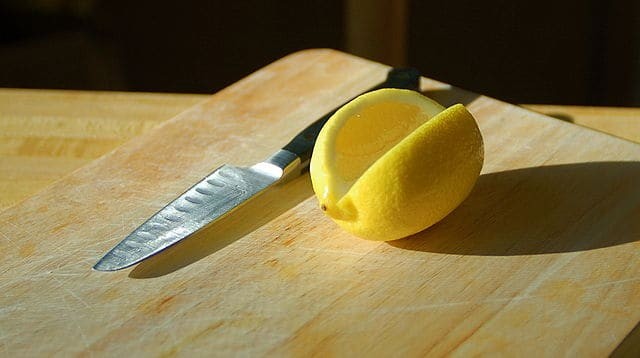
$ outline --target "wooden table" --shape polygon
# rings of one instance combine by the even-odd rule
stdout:
[[[11,305],[0,307],[0,314],[14,318],[0,322],[0,351],[51,353],[51,349],[64,349],[54,340],[45,342],[38,329],[28,338],[11,336],[37,326],[46,334],[64,337],[55,327],[68,327],[79,337],[66,345],[67,352],[112,353],[131,348],[141,353],[212,353],[198,347],[213,347],[229,354],[236,346],[244,352],[311,353],[365,352],[367,347],[384,341],[388,350],[404,347],[405,353],[490,352],[527,352],[531,347],[548,348],[543,352],[603,353],[606,347],[617,347],[615,353],[639,352],[640,329],[626,322],[623,337],[620,330],[607,336],[597,335],[599,317],[625,317],[639,291],[636,276],[626,277],[623,266],[597,261],[609,256],[632,258],[638,243],[622,241],[612,246],[584,243],[586,250],[522,247],[504,256],[490,247],[472,246],[464,251],[435,240],[432,245],[419,238],[388,246],[354,240],[333,229],[323,232],[336,241],[302,236],[329,222],[311,223],[304,217],[315,211],[304,182],[288,188],[304,202],[280,216],[270,212],[262,224],[247,229],[238,221],[222,224],[221,229],[238,241],[236,245],[215,247],[186,244],[185,251],[206,251],[194,255],[217,269],[210,279],[202,276],[211,269],[197,264],[171,273],[153,271],[176,257],[162,256],[156,262],[133,270],[129,275],[89,273],[85,269],[108,245],[78,241],[77,234],[90,232],[97,237],[121,237],[137,220],[166,200],[193,178],[174,177],[150,163],[150,169],[161,178],[139,177],[139,170],[124,174],[135,179],[139,190],[147,180],[164,186],[143,193],[149,206],[141,209],[122,202],[133,192],[109,177],[102,193],[86,186],[96,173],[108,178],[110,165],[130,160],[149,162],[152,154],[141,154],[148,145],[153,152],[162,153],[162,144],[153,144],[187,123],[208,128],[200,116],[210,116],[213,109],[233,111],[219,106],[242,93],[261,99],[263,86],[273,89],[282,85],[270,76],[288,76],[295,81],[299,63],[310,64],[311,69],[331,67],[337,72],[356,73],[359,80],[332,95],[346,99],[356,90],[350,86],[366,88],[371,84],[365,78],[384,69],[380,66],[326,51],[297,54],[277,63],[216,96],[58,91],[0,90],[0,176],[3,207],[32,197],[0,215],[0,220],[11,227],[0,232],[5,256],[0,262],[10,280],[0,283]],[[634,109],[531,106],[527,107],[631,139],[639,139]],[[480,117],[492,154],[499,121],[487,118],[494,109],[524,117],[517,122],[529,130],[543,127],[547,137],[569,128],[484,97],[473,97],[470,108]],[[589,331],[580,332],[581,325],[568,325],[570,332],[558,341],[535,340],[556,329],[538,322],[534,313],[548,315],[543,320],[554,322],[553,313],[535,308],[550,308],[587,319]],[[525,189],[541,191],[550,201],[561,192],[545,193],[545,175],[525,168],[486,176],[509,186],[515,180],[534,178],[512,188],[512,196]],[[583,177],[588,183],[573,183],[567,170],[590,170],[561,165],[571,155],[548,151],[535,161],[550,160],[559,184],[572,191],[593,188],[597,181]],[[603,144],[602,151],[638,152],[633,145],[580,130],[570,140],[592,140]],[[288,317],[285,312],[268,311],[280,306],[266,298],[277,296],[288,309],[317,310],[314,316],[289,317],[291,322],[272,322],[271,317]],[[478,204],[473,200],[434,232],[453,235],[451,224]],[[626,297],[630,307],[609,307],[598,304],[609,293],[608,287],[619,297]],[[412,305],[411,291],[418,297],[438,299],[438,290],[459,300]],[[93,191],[106,197],[91,206],[83,205],[83,198],[66,195]],[[61,321],[37,322],[44,306],[60,311]],[[55,240],[51,242],[16,241],[16,233],[26,232]],[[573,344],[595,335],[603,340],[591,352]],[[37,206],[39,201],[52,204],[62,199],[60,206],[85,208],[66,217],[63,208]],[[358,331],[380,324],[382,335],[374,340]],[[366,324],[368,313],[396,324],[417,323],[416,327],[388,326],[377,319]],[[490,204],[495,191],[485,182],[478,195]],[[362,270],[342,278],[329,264]],[[423,342],[422,330],[442,333],[440,340]],[[166,120],[204,99],[205,103],[158,128]],[[210,284],[216,284],[220,292],[212,302],[194,293],[213,294]],[[425,88],[437,96],[443,85],[427,80]],[[514,332],[521,332],[531,345],[514,345]],[[604,314],[602,310],[616,310],[590,319],[583,305]],[[291,337],[277,337],[298,322],[302,324]],[[255,347],[238,339],[247,335],[261,338]],[[81,265],[68,263],[70,257],[59,249],[81,256]],[[440,273],[450,278],[467,273],[468,282],[447,281]],[[86,210],[102,213],[105,226],[95,227],[95,214]],[[585,269],[588,259],[599,264],[587,278]],[[420,323],[439,318],[443,326],[435,328]],[[492,335],[488,333],[506,325],[515,331]],[[58,218],[54,222],[38,223],[46,212]],[[367,274],[372,282],[339,281],[354,278]],[[271,286],[276,282],[298,284],[299,289]],[[464,286],[482,292],[482,300],[475,303],[474,292],[467,292]],[[192,129],[202,149],[211,144]],[[201,315],[209,311],[220,316],[226,306],[222,321]],[[346,331],[359,342],[348,343],[339,333]],[[310,90],[317,96],[327,96],[322,86]],[[361,300],[363,312],[354,310],[352,300]],[[446,94],[465,99],[463,92],[445,90]],[[492,160],[488,164],[490,171],[505,164]],[[513,286],[488,287],[501,279]],[[152,301],[134,299],[135,289]],[[34,197],[30,196],[59,178],[63,178]],[[532,322],[533,331],[521,331],[525,322]],[[621,169],[616,161],[600,169]],[[131,336],[140,341],[158,345],[137,346]],[[244,220],[265,210],[260,208],[245,215]],[[283,290],[293,290],[291,300],[281,295]],[[25,274],[25,285],[15,278],[16,273]],[[337,296],[334,290],[347,287],[351,290]],[[580,151],[580,141],[565,148]],[[99,161],[93,160],[116,148],[120,148]],[[317,285],[303,278],[316,274]],[[246,107],[243,116],[262,107]],[[634,274],[634,262],[629,260],[627,271]],[[253,297],[267,306],[252,306]],[[249,296],[238,296],[240,289],[252,292]],[[105,319],[113,320],[108,327],[98,324]],[[243,266],[252,268],[233,278]],[[229,335],[229,341],[219,341],[220,334]],[[34,296],[32,289],[49,289]],[[387,284],[370,286],[376,279]],[[393,297],[397,303],[386,302],[384,297]],[[533,209],[540,221],[545,215]],[[574,218],[557,212],[558,218]],[[276,235],[271,243],[264,235]],[[463,320],[465,325],[446,325]],[[553,236],[563,236],[562,232],[549,232]],[[243,302],[225,301],[226,296]],[[120,204],[120,212],[109,211]],[[62,322],[69,315],[70,325]],[[38,347],[28,347],[33,340]],[[592,155],[583,151],[578,156]]]

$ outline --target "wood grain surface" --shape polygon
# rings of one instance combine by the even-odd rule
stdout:
[[[212,228],[129,270],[113,273],[92,272],[89,268],[104,252],[187,187],[222,163],[249,164],[265,158],[317,117],[384,78],[385,66],[329,50],[311,50],[291,55],[259,71],[65,177],[44,190],[0,214],[0,351],[7,355],[210,355],[215,354],[330,355],[459,355],[479,354],[603,356],[622,346],[632,352],[637,340],[626,338],[640,320],[640,162],[639,145],[428,80],[422,81],[426,94],[445,104],[464,102],[477,119],[485,140],[486,160],[482,176],[469,198],[441,223],[410,238],[388,243],[363,241],[345,233],[321,213],[311,192],[308,175],[278,187]]]
[[[114,149],[119,145],[165,121],[206,98],[207,96],[168,94],[32,90],[0,89],[0,210],[13,204],[35,193],[63,176]]]
[[[120,92],[98,92],[54,90],[0,89],[0,211],[34,194],[56,180],[114,149],[121,144],[151,129],[197,103],[206,100],[210,95],[194,94],[175,94]],[[585,126],[640,143],[640,108],[595,107],[524,104],[525,108],[576,124]]]

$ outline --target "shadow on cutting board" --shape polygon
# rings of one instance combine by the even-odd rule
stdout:
[[[221,249],[252,232],[303,201],[313,194],[310,178],[308,173],[288,182],[278,185],[249,201],[245,205],[201,231],[152,257],[140,263],[130,272],[129,277],[134,278],[153,278],[163,276],[196,262]]]
[[[462,104],[466,106],[470,105],[473,101],[480,97],[478,94],[459,88],[451,86],[450,88],[434,89],[427,90],[420,92],[424,95],[434,100],[443,106],[448,107],[458,103]]]
[[[502,256],[571,252],[608,247],[640,240],[640,162],[592,162],[527,168],[481,175],[472,193],[460,206],[440,222],[424,231],[405,239],[389,242],[392,246],[409,250],[464,255]]]

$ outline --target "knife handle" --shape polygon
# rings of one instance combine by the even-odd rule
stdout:
[[[328,113],[310,125],[292,139],[282,150],[295,154],[300,160],[300,168],[303,169],[308,165],[316,139],[321,129],[328,120],[342,105]],[[388,73],[385,81],[362,93],[363,94],[375,90],[383,88],[392,88],[407,89],[419,91],[420,87],[420,74],[418,70],[411,68],[392,68]]]

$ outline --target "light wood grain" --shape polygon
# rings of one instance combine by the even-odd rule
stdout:
[[[124,142],[151,129],[156,125],[171,118],[180,112],[209,97],[201,94],[170,94],[44,90],[0,89],[0,211],[30,196],[63,176],[112,150]],[[630,108],[536,105],[521,105],[532,110],[640,143],[640,109]]]
[[[580,125],[588,127],[629,140],[640,143],[640,108],[597,107],[585,106],[536,105],[522,105],[528,109]]]
[[[222,223],[129,270],[110,274],[90,271],[90,267],[108,248],[199,178],[222,163],[247,164],[263,159],[315,118],[383,78],[386,67],[327,49],[291,54],[80,169],[0,215],[0,351],[10,355],[193,355],[386,355],[407,356],[476,354],[602,356],[616,349],[640,320],[640,187],[640,146],[498,101],[464,92],[434,81],[422,81],[427,94],[444,103],[464,102],[477,119],[485,140],[486,161],[481,178],[468,200],[438,225],[411,238],[391,243],[362,241],[342,231],[319,211],[306,176],[283,186]]]
[[[35,193],[63,176],[112,150],[124,142],[148,130],[208,97],[203,95],[190,95],[135,93],[1,89],[0,89],[0,210],[9,206]]]

